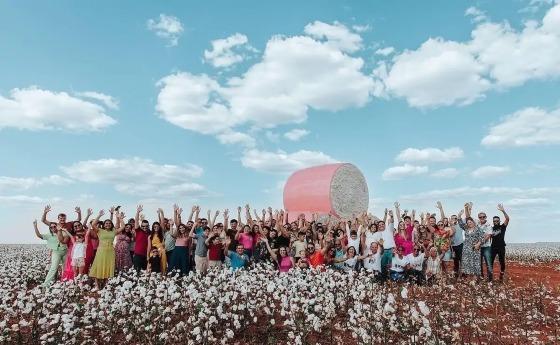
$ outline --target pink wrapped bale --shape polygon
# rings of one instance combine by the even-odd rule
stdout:
[[[364,176],[356,166],[348,163],[337,163],[311,167],[294,172],[288,179],[284,188],[283,198],[284,202],[284,209],[289,212],[289,222],[297,219],[298,215],[304,213],[308,220],[313,212],[322,215],[332,215],[336,217],[349,218],[353,215],[368,211],[369,196],[368,187]]]

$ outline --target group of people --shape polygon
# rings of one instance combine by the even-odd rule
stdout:
[[[439,219],[430,212],[420,213],[418,220],[416,211],[401,211],[399,202],[394,203],[395,211],[386,209],[382,219],[366,212],[345,219],[311,213],[309,220],[304,214],[290,216],[288,211],[268,209],[259,214],[248,205],[237,208],[237,219],[231,219],[227,209],[222,212],[223,222],[217,222],[220,212],[207,211],[207,218],[200,218],[200,206],[193,206],[188,217],[184,219],[182,208],[174,204],[172,217],[166,218],[163,209],[157,209],[158,220],[151,223],[144,218],[142,204],[137,207],[135,217],[127,220],[119,207],[111,207],[107,218],[102,209],[94,220],[90,218],[94,212],[89,208],[83,221],[80,207],[76,207],[77,219],[69,223],[65,214],[59,213],[57,223],[47,220],[51,207],[46,205],[41,221],[50,228],[48,233],[41,233],[35,220],[34,224],[36,236],[46,241],[51,252],[51,263],[43,285],[53,283],[60,269],[60,280],[70,280],[84,274],[94,278],[97,286],[120,272],[133,268],[139,272],[144,271],[184,275],[193,270],[202,274],[209,269],[225,266],[235,270],[262,263],[268,264],[283,273],[292,269],[329,268],[347,271],[367,270],[379,281],[391,280],[400,281],[409,279],[420,283],[431,282],[452,269],[456,277],[467,276],[483,277],[484,267],[489,281],[493,279],[494,260],[498,257],[500,269],[499,278],[503,279],[505,271],[505,233],[510,219],[502,204],[497,205],[505,220],[494,215],[492,223],[488,222],[486,213],[479,211],[477,220],[472,218],[472,203],[468,202],[456,215],[446,216],[442,205],[438,200]],[[241,222],[243,210],[245,222]]]

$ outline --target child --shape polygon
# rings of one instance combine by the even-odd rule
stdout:
[[[298,231],[298,239],[292,242],[292,250],[294,254],[296,261],[300,259],[303,256],[301,255],[305,256],[306,250],[306,246],[307,244],[305,240],[305,232],[300,231],[299,233]]]
[[[71,265],[74,273],[74,277],[84,274],[85,266],[86,246],[84,234],[81,233],[74,236],[74,244],[72,250],[72,258]]]
[[[159,251],[157,248],[153,248],[150,253],[149,261],[148,266],[148,272],[162,273],[161,272],[161,260]]]

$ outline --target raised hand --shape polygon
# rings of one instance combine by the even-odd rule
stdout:
[[[228,217],[229,213],[229,209],[225,209],[223,212],[224,217]]]
[[[193,213],[195,213],[197,209],[197,206],[195,205],[193,205],[191,211]]]
[[[241,212],[242,208],[241,206],[238,206],[237,210],[239,214]]]
[[[88,217],[92,215],[93,214],[93,210],[90,208],[88,208],[87,211],[87,215]]]
[[[270,214],[272,214],[272,207],[269,206],[268,209],[267,209]]]
[[[115,210],[115,206],[111,206],[109,210],[110,213],[113,214]]]
[[[105,211],[104,210],[100,210],[98,216],[98,218],[101,218],[105,213]]]
[[[211,210],[208,210],[207,213],[207,219],[209,220],[211,216]]]
[[[36,218],[33,222],[33,224],[36,228],[38,223],[37,220]]]
[[[173,210],[176,211],[180,208],[179,207],[176,203],[174,204],[173,205]]]
[[[78,206],[75,207],[75,212],[79,214],[81,213],[81,208]]]
[[[250,208],[249,204],[246,204],[245,207],[246,210],[248,211]]]
[[[505,209],[504,208],[503,204],[498,204],[497,207],[498,210],[504,212]]]
[[[182,208],[178,208],[177,210],[177,214],[180,215],[182,214],[183,210]]]
[[[437,201],[436,205],[436,209],[437,208],[441,210],[442,209],[442,205],[440,201]]]
[[[142,205],[138,205],[137,208],[137,213],[141,213],[143,210],[143,206]]]
[[[397,200],[394,204],[395,209],[396,208],[400,208],[400,204]]]
[[[458,218],[462,218],[461,217],[464,212],[464,209],[461,209],[458,213]]]
[[[46,214],[50,212],[51,211],[51,207],[50,205],[46,205],[44,209],[44,213]]]
[[[219,210],[216,210],[215,215],[215,217],[218,217],[220,212]]]

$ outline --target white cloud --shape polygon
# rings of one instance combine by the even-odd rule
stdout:
[[[111,109],[115,109],[115,110],[119,108],[118,103],[118,101],[113,97],[112,96],[97,92],[93,91],[88,91],[84,92],[79,92],[75,95],[84,98],[89,98],[95,100],[100,101],[107,107]]]
[[[448,162],[456,160],[462,158],[464,154],[462,149],[456,147],[452,147],[447,149],[428,148],[422,149],[412,148],[408,148],[400,152],[396,159],[397,161],[410,162]]]
[[[377,49],[375,52],[376,55],[388,56],[395,52],[395,48],[393,47],[384,47],[386,48]]]
[[[245,151],[241,159],[242,165],[245,167],[259,171],[277,173],[289,173],[299,169],[301,169],[312,166],[337,162],[335,159],[319,151],[314,151],[302,150],[291,153],[287,153],[283,151],[272,152],[253,149]]]
[[[440,38],[430,38],[415,50],[408,50],[393,57],[392,61],[380,64],[373,74],[376,79],[377,90],[376,94],[404,98],[412,107],[433,107],[460,104],[469,104],[484,97],[489,90],[502,90],[520,85],[530,80],[542,80],[556,78],[560,76],[560,29],[560,2],[550,8],[541,21],[527,21],[521,30],[514,29],[507,23],[479,22],[471,33],[471,39],[464,42],[451,41]],[[477,11],[469,10],[473,14]]]
[[[465,12],[465,16],[469,16],[472,18],[473,22],[480,22],[485,21],[488,19],[484,11],[481,10],[473,6],[470,6]]]
[[[217,135],[218,140],[222,144],[228,145],[233,144],[240,144],[247,147],[255,147],[256,143],[255,139],[251,136],[245,133],[234,131],[228,129],[228,130]]]
[[[540,108],[525,108],[506,117],[498,124],[490,128],[489,134],[482,139],[482,145],[490,147],[513,147],[530,146],[552,144],[560,144],[560,108],[554,110],[549,112]]]
[[[61,169],[72,178],[78,181],[92,183],[101,183],[113,185],[116,190],[122,193],[132,195],[173,196],[181,196],[195,194],[199,195],[206,190],[204,186],[191,182],[192,179],[200,177],[203,173],[203,169],[196,165],[190,164],[182,165],[158,164],[149,159],[135,157],[127,159],[104,159],[81,161]]]
[[[341,23],[329,26],[315,23],[309,25],[306,30],[316,36],[326,37],[326,42],[306,36],[281,37],[277,35],[268,41],[261,60],[250,67],[243,75],[231,78],[222,85],[216,80],[204,74],[196,75],[184,72],[179,72],[162,78],[156,85],[160,89],[156,109],[162,118],[180,127],[206,134],[216,135],[244,124],[262,128],[272,128],[281,124],[295,124],[305,122],[309,109],[336,111],[347,108],[364,106],[369,100],[373,86],[373,80],[361,72],[364,62],[361,58],[349,56],[346,52],[351,47],[357,48],[353,33],[349,38],[344,36]]]
[[[430,176],[438,178],[453,178],[459,175],[459,171],[455,168],[443,168],[445,169],[440,169],[433,172]]]
[[[363,33],[371,30],[372,29],[370,25],[368,24],[364,25],[353,25],[352,28],[355,32],[359,33]]]
[[[510,207],[522,207],[520,208],[531,206],[542,206],[549,205],[553,202],[547,198],[515,198],[505,201],[503,205]]]
[[[421,175],[427,173],[430,169],[426,166],[416,166],[408,164],[404,164],[406,165],[390,167],[383,172],[382,177],[385,180],[394,180],[401,179],[405,177]]]
[[[97,131],[115,124],[116,120],[106,114],[106,107],[72,96],[65,92],[56,92],[45,90],[33,86],[25,89],[12,89],[8,99],[0,95],[0,129],[7,127],[30,130],[58,130],[81,131]]]
[[[285,133],[284,132],[284,137],[292,141],[298,141],[302,138],[310,133],[308,130],[304,129],[293,129],[289,131]]]
[[[162,38],[168,41],[169,46],[177,46],[179,38],[184,30],[181,22],[177,17],[163,14],[160,14],[159,19],[149,19],[147,22],[147,28],[151,31],[155,32],[157,36]]]
[[[305,26],[304,31],[309,36],[319,39],[326,39],[328,44],[342,51],[351,53],[361,49],[362,39],[360,35],[352,32],[343,24],[336,22],[333,24],[328,24],[320,21],[316,21]]]
[[[48,185],[60,186],[69,184],[73,182],[73,181],[67,178],[57,175],[50,175],[50,176],[38,178],[30,177],[16,177],[0,176],[0,192],[11,191],[17,191],[28,190],[37,187],[41,186]]]
[[[9,195],[11,196],[0,195],[0,203],[5,204],[12,204],[17,203],[15,204],[23,203],[27,204],[28,203],[43,203],[46,201],[42,198],[37,196],[17,195]]]
[[[270,141],[275,143],[279,141],[280,135],[274,132],[270,131],[266,131],[265,134],[266,138]]]
[[[240,33],[236,33],[224,39],[219,39],[211,41],[212,50],[204,50],[204,56],[205,60],[215,67],[220,68],[228,67],[241,62],[245,59],[244,53],[247,51],[255,51],[255,49],[247,45],[248,41],[248,37]]]
[[[478,179],[479,178],[487,178],[505,175],[505,174],[509,173],[511,169],[507,166],[484,166],[476,169],[471,172],[471,176]]]

